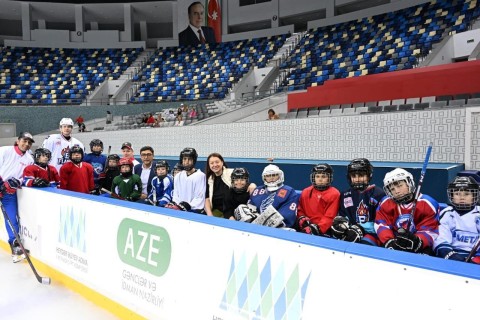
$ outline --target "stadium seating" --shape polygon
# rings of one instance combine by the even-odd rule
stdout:
[[[33,48],[4,48],[0,53],[0,104],[80,104],[89,92],[93,91],[95,87],[107,79],[117,79],[136,58],[141,49],[55,49]]]

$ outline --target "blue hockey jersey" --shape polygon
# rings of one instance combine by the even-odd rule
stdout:
[[[151,184],[152,186],[151,191],[147,198],[154,202],[154,194],[155,192],[156,201],[155,205],[164,206],[172,201],[173,188],[174,186],[173,181],[173,177],[169,174],[162,179],[155,177],[153,178]]]

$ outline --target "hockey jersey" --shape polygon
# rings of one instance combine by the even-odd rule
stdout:
[[[100,175],[105,172],[105,167],[107,159],[107,158],[104,154],[97,155],[93,153],[88,153],[83,159],[83,161],[91,164],[93,168],[94,180],[95,186],[99,186],[100,184],[99,179],[100,181]]]
[[[14,178],[21,180],[23,176],[24,169],[29,165],[33,164],[33,158],[29,152],[22,153],[17,146],[5,146],[0,148],[0,177],[5,181]]]
[[[250,195],[248,191],[241,192],[239,193],[234,191],[231,187],[225,196],[223,208],[224,206],[223,214],[224,218],[228,219],[232,217],[234,217],[234,210],[241,204],[247,204],[250,197]]]
[[[461,214],[452,207],[450,206],[441,211],[440,216],[439,236],[435,239],[434,246],[435,250],[439,256],[444,257],[449,252],[453,250],[457,252],[463,252],[466,257],[480,238],[480,206],[476,206],[469,212]],[[480,255],[479,251],[476,255]]]
[[[36,164],[28,165],[24,170],[24,176],[23,185],[28,187],[32,187],[33,181],[37,178],[43,179],[50,182],[50,186],[55,187],[59,186],[60,180],[58,172],[54,166],[49,165],[45,168],[42,167]]]
[[[174,203],[186,202],[190,204],[192,210],[199,211],[204,210],[205,204],[206,182],[206,176],[201,170],[197,169],[193,174],[187,175],[187,171],[182,171],[175,176],[174,181],[174,187],[173,194],[172,198]]]
[[[321,233],[325,234],[331,226],[334,218],[338,214],[339,206],[340,192],[335,188],[330,186],[325,190],[318,190],[311,186],[303,190],[300,196],[298,212],[298,216],[305,216],[310,218],[311,222],[317,225],[320,229]]]
[[[154,201],[154,192],[155,194],[156,201],[155,205],[164,206],[172,201],[173,187],[174,187],[173,182],[173,177],[169,174],[161,180],[158,176],[153,178],[151,182],[151,186],[152,186],[150,194],[148,195],[148,199]]]
[[[84,193],[88,193],[94,189],[93,173],[93,169],[91,165],[82,161],[79,165],[77,165],[71,162],[67,162],[61,167],[60,172],[60,188],[63,189],[78,192]]]
[[[253,191],[250,197],[249,203],[257,207],[257,210],[260,214],[264,212],[266,208],[271,205],[283,216],[286,227],[293,228],[296,220],[297,207],[298,203],[298,195],[292,187],[285,185],[273,192],[269,192],[265,186],[259,186]]]
[[[413,203],[403,204],[398,204],[392,199],[388,197],[383,198],[377,210],[374,228],[382,244],[386,243],[389,239],[393,239],[397,230],[401,228],[406,229],[411,219],[409,231],[419,237],[423,243],[423,248],[433,247],[434,241],[438,235],[438,225],[439,205],[436,200],[427,195],[420,194],[417,202],[415,212],[412,220],[411,211],[413,207]]]
[[[44,141],[42,147],[47,149],[51,151],[51,157],[50,164],[54,166],[59,173],[62,165],[69,160],[69,151],[71,147],[75,145],[79,145],[85,151],[84,145],[77,139],[72,137],[68,140],[61,134],[53,134],[48,136]]]

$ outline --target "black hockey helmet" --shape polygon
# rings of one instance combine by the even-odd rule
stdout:
[[[352,188],[356,190],[363,190],[368,187],[369,183],[371,180],[373,173],[373,167],[368,159],[364,158],[356,158],[349,163],[347,167],[347,180]],[[368,177],[367,183],[353,183],[351,179],[351,175],[355,173],[364,174]]]
[[[333,169],[329,164],[325,163],[321,163],[316,165],[312,168],[312,172],[310,177],[311,179],[312,184],[316,190],[325,190],[330,186],[333,181]],[[329,179],[327,183],[325,184],[317,185],[315,181],[315,175],[322,173],[323,173],[327,175]]]
[[[172,175],[176,175],[174,174],[177,173],[183,170],[183,168],[181,164],[182,163],[176,163],[171,172]]]
[[[165,168],[166,170],[166,174],[158,177],[163,178],[169,173],[170,169],[168,162],[165,160],[160,160],[156,162],[156,166],[155,167],[156,169],[161,168]]]
[[[232,173],[231,176],[232,186],[231,186],[234,191],[239,193],[243,192],[248,189],[249,181],[249,173],[247,169],[245,168],[235,168]],[[244,187],[240,188],[236,188],[234,182],[234,181],[238,179],[245,179],[246,183]]]
[[[82,162],[84,155],[84,151],[82,147],[79,146],[81,145],[76,144],[71,147],[69,151],[69,157],[72,162],[76,164],[78,164],[81,162]],[[76,153],[80,153],[81,154],[81,158],[76,160],[73,160],[71,156]]]
[[[43,148],[37,148],[34,153],[34,163],[40,166],[41,167],[46,168],[51,159],[51,152],[49,149]],[[43,156],[41,155],[47,156],[48,159],[46,163],[41,163],[40,160],[40,156]]]
[[[90,149],[92,153],[97,154],[101,154],[102,151],[103,153],[103,142],[99,139],[93,139],[90,143]],[[94,146],[99,146],[101,147],[101,151],[94,152],[93,149]]]
[[[179,159],[180,160],[180,164],[182,164],[184,170],[188,171],[192,169],[192,167],[194,167],[197,161],[198,155],[195,149],[193,148],[188,147],[186,148],[185,148],[181,151]],[[188,157],[192,159],[193,159],[193,166],[191,167],[187,167],[183,166],[183,161],[182,161],[184,157]]]
[[[107,160],[114,160],[118,162],[120,159],[119,155],[115,154],[111,154],[107,156]]]
[[[468,176],[457,176],[452,182],[448,184],[447,191],[448,198],[450,202],[455,209],[464,211],[468,210],[469,211],[473,209],[478,203],[479,199],[479,184],[472,178]],[[457,193],[462,192],[471,192],[473,200],[468,202],[462,200],[454,199],[454,197]]]

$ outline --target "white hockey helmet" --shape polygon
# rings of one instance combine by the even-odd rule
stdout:
[[[387,195],[392,198],[395,202],[400,203],[407,203],[413,199],[413,195],[415,191],[415,185],[412,174],[405,170],[400,168],[397,168],[387,173],[383,181],[384,185],[384,190]],[[393,195],[391,190],[392,186],[397,185],[400,181],[404,181],[408,187],[408,193],[404,195],[396,196]]]
[[[74,124],[74,123],[72,119],[70,118],[62,118],[59,124],[60,128],[61,127],[64,125],[72,126],[73,128]]]
[[[281,187],[283,186],[284,180],[284,173],[278,166],[271,164],[265,167],[262,173],[262,179],[268,191],[272,192],[277,190]],[[266,177],[271,176],[273,175],[278,175],[278,176],[277,180],[269,182],[266,181]]]

